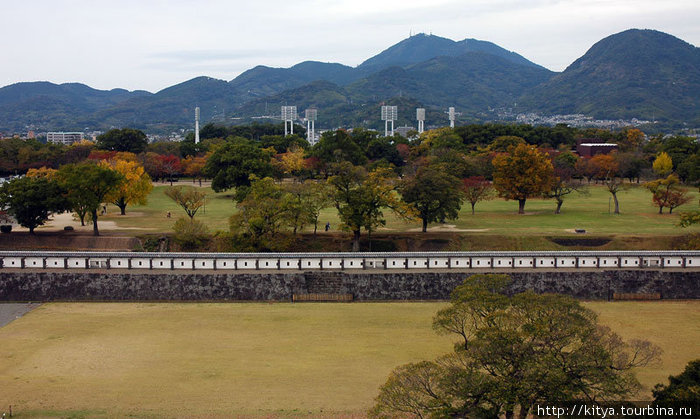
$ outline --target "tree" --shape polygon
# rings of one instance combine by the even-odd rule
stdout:
[[[629,183],[635,180],[639,183],[642,172],[645,169],[649,167],[649,162],[645,159],[641,153],[636,153],[629,152],[625,153],[616,153],[616,159],[619,165],[620,177],[628,179]]]
[[[344,130],[340,130],[333,131],[328,131],[323,133],[319,141],[311,150],[311,155],[320,159],[323,164],[328,165],[332,163],[339,163],[346,161],[354,165],[361,165],[366,163],[367,159],[361,147],[353,141],[353,138]]]
[[[619,178],[619,165],[616,159],[616,156],[612,154],[599,154],[590,159],[589,164],[593,167],[596,174],[595,176],[603,182],[614,201],[614,214],[620,214],[619,200],[618,199],[617,193],[625,187],[622,178]]]
[[[305,151],[301,147],[295,146],[280,155],[280,163],[283,173],[298,179],[300,178],[307,168],[305,158],[304,159]]]
[[[463,190],[465,199],[471,204],[472,215],[475,215],[475,206],[478,202],[493,199],[493,185],[482,176],[472,176],[467,178],[463,179],[462,190]]]
[[[373,161],[384,161],[393,165],[399,167],[404,165],[404,161],[397,148],[397,145],[392,137],[379,137],[370,141],[368,145],[366,154],[367,158]]]
[[[682,373],[678,375],[668,377],[668,385],[658,384],[653,389],[654,400],[655,404],[662,406],[676,406],[693,407],[697,408],[700,401],[700,359],[696,359],[688,363]]]
[[[420,141],[421,147],[426,147],[429,149],[435,149],[444,148],[461,151],[465,151],[465,146],[462,138],[456,133],[454,129],[447,127],[443,127],[441,128],[434,129],[423,132],[420,136]]]
[[[661,152],[656,158],[653,163],[652,167],[655,174],[660,177],[664,177],[670,174],[673,170],[673,163],[671,158],[666,152]]]
[[[632,128],[622,132],[622,138],[618,141],[618,145],[621,151],[625,152],[629,151],[633,151],[639,149],[643,143],[645,135],[640,129]]]
[[[157,153],[151,152],[146,152],[148,153],[143,153],[138,156],[139,161],[151,178],[155,181],[157,181],[165,176],[163,166],[160,157]]]
[[[280,202],[286,212],[286,218],[290,226],[293,230],[293,234],[296,236],[297,232],[302,230],[308,224],[314,222],[314,215],[310,206],[312,190],[311,188],[312,182],[308,181],[304,183],[294,183],[286,185],[283,189],[286,193],[284,197]]]
[[[202,178],[204,174],[204,170],[207,161],[208,155],[202,156],[195,156],[189,155],[181,161],[182,170],[184,174],[192,177],[193,183],[198,179],[199,181],[199,185],[202,186]]]
[[[200,249],[210,238],[210,236],[206,224],[198,220],[192,219],[185,219],[184,217],[180,217],[175,223],[173,227],[174,233],[174,241],[179,245],[181,250],[188,251],[195,251]]]
[[[206,192],[202,191],[199,191],[193,187],[187,186],[172,186],[165,190],[165,195],[172,200],[183,209],[190,218],[190,220],[193,220],[198,210],[203,207],[206,201]]]
[[[160,163],[160,167],[163,172],[165,178],[166,175],[170,183],[171,187],[173,183],[173,177],[181,172],[182,168],[180,158],[173,154],[169,154],[167,155],[158,155],[158,159]]]
[[[678,165],[676,172],[681,180],[692,184],[696,184],[700,183],[700,153],[697,153],[691,156],[690,156]]]
[[[132,204],[146,205],[147,198],[153,188],[150,176],[146,173],[144,168],[137,161],[118,160],[102,161],[100,164],[104,167],[114,170],[122,175],[124,180],[121,182],[120,186],[105,197],[105,199],[120,208],[121,215],[125,215],[126,206]]]
[[[681,187],[679,178],[675,174],[671,174],[664,179],[657,179],[657,180],[645,183],[644,185],[652,194],[652,199],[655,205],[659,206],[659,214],[662,214],[664,206],[669,208],[669,213],[672,213],[673,209],[690,201],[691,199],[687,194],[687,190]]]
[[[560,214],[563,203],[566,196],[574,192],[578,192],[585,195],[587,192],[582,184],[573,180],[573,177],[578,159],[570,153],[563,153],[553,159],[554,171],[554,178],[551,189],[543,194],[543,198],[548,198],[555,199],[557,203],[555,214]]]
[[[516,199],[519,203],[518,213],[523,215],[526,199],[533,196],[539,196],[551,189],[553,178],[553,166],[547,155],[537,150],[535,146],[524,144],[508,147],[508,152],[496,155],[493,160],[494,172],[494,186],[501,196],[507,199]]]
[[[265,135],[260,137],[260,143],[262,148],[274,148],[276,153],[284,153],[291,149],[305,149],[309,147],[307,140],[296,134],[291,135]]]
[[[50,168],[44,167],[39,168],[32,168],[27,171],[26,176],[32,178],[44,178],[50,180],[56,180],[58,177],[58,170]]]
[[[112,129],[97,137],[97,148],[105,150],[116,151],[126,151],[134,153],[139,153],[145,151],[148,141],[147,137],[142,131],[125,127],[124,129]]]
[[[674,170],[687,159],[700,151],[700,145],[698,145],[696,138],[683,136],[674,136],[663,140],[662,151],[667,153],[672,159]]]
[[[230,217],[229,222],[231,231],[239,236],[256,250],[267,250],[276,249],[279,244],[279,232],[288,225],[288,214],[289,208],[285,203],[287,198],[284,190],[269,177],[258,179],[253,176],[249,192],[242,201],[237,204],[238,212]]]
[[[77,212],[81,219],[81,224],[84,225],[84,218],[86,214],[90,214],[93,222],[93,232],[94,236],[99,236],[98,223],[98,208],[105,202],[107,197],[118,189],[124,180],[123,175],[116,171],[91,162],[83,162],[85,163],[64,165],[59,170],[60,182],[67,191],[67,197],[72,209]]]
[[[438,312],[433,321],[436,332],[457,336],[453,352],[432,361],[425,361],[397,368],[381,388],[374,407],[370,412],[371,417],[392,417],[399,413],[423,417],[515,417],[526,418],[536,404],[578,401],[582,403],[613,401],[636,394],[641,387],[633,373],[634,368],[650,364],[658,359],[660,350],[646,341],[635,340],[626,342],[608,328],[597,324],[597,315],[569,296],[525,292],[509,297],[502,294],[510,281],[506,275],[473,275],[452,292],[451,304]]]
[[[309,189],[307,196],[307,204],[311,219],[314,226],[314,236],[316,235],[317,231],[320,214],[323,209],[330,207],[333,203],[331,193],[331,189],[328,184],[324,182],[307,181],[303,184]]]
[[[212,180],[212,190],[219,192],[232,188],[245,187],[250,186],[250,175],[254,175],[258,178],[272,176],[273,170],[270,159],[274,152],[262,149],[252,141],[241,137],[236,137],[217,148],[208,159],[203,173]]]
[[[426,233],[428,224],[434,222],[443,222],[448,219],[454,219],[458,217],[463,198],[460,179],[444,171],[441,165],[429,165],[420,168],[416,174],[403,180],[399,188],[404,201],[413,207],[417,215],[422,221],[422,231]]]
[[[354,166],[347,161],[336,165],[333,169],[336,174],[328,178],[328,183],[333,190],[332,197],[335,206],[338,212],[342,227],[349,230],[353,233],[353,239],[352,252],[358,252],[360,247],[360,236],[362,228],[371,233],[376,227],[386,224],[383,215],[383,209],[389,209],[401,217],[408,219],[412,216],[411,210],[399,197],[395,190],[397,181],[396,174],[389,168],[378,168],[368,174],[362,167]]]
[[[68,206],[65,196],[66,192],[57,181],[43,177],[25,177],[14,179],[3,184],[0,188],[0,206],[15,218],[20,225],[29,229],[30,234],[34,234],[34,229],[47,221],[52,213],[65,211]]]

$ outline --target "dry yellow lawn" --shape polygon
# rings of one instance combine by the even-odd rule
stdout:
[[[17,417],[123,418],[180,417],[208,418],[249,416],[254,417],[361,417],[393,367],[416,360],[432,358],[451,349],[450,339],[433,334],[430,320],[442,303],[265,304],[212,304],[76,303],[45,305],[0,329],[0,413],[11,403]],[[625,337],[645,337],[664,348],[663,364],[638,374],[646,386],[665,380],[667,375],[680,372],[688,361],[698,356],[700,345],[700,302],[587,303],[602,315],[600,319]]]

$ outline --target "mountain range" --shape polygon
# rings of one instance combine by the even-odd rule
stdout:
[[[200,106],[203,120],[231,123],[279,114],[280,105],[297,105],[301,115],[306,107],[318,107],[318,127],[361,126],[380,128],[379,107],[383,104],[396,104],[399,108],[399,124],[412,124],[416,106],[428,108],[428,124],[443,125],[448,120],[443,111],[454,105],[461,114],[461,122],[481,121],[495,118],[493,109],[507,109],[514,113],[570,114],[579,113],[603,119],[652,119],[676,127],[700,125],[700,49],[668,34],[651,30],[631,29],[602,39],[561,73],[553,72],[493,43],[471,39],[456,41],[432,35],[420,34],[409,37],[355,67],[307,60],[289,68],[254,67],[230,81],[201,76],[154,93],[119,89],[101,91],[76,83],[58,85],[47,82],[19,83],[0,88],[0,132],[63,130],[103,129],[128,126],[156,133],[192,126],[194,106]]]

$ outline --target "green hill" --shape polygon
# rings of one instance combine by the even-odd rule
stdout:
[[[700,49],[670,35],[658,31],[633,29],[607,37],[591,47],[586,54],[574,62],[563,72],[541,86],[526,93],[519,101],[519,110],[534,110],[546,113],[580,113],[607,119],[622,118],[629,119],[633,117],[650,120],[687,122],[697,125],[700,121]]]

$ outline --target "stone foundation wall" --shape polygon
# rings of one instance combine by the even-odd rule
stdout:
[[[340,294],[352,294],[355,300],[436,300],[448,298],[451,291],[472,273],[446,272],[349,273],[341,272],[253,273],[149,273],[130,272],[124,273],[56,272],[3,271],[0,275],[0,301],[126,301],[147,300],[166,301],[189,300],[230,300],[291,301],[293,294],[319,293]],[[556,272],[534,271],[509,273],[513,280],[508,292],[513,293],[532,290],[538,293],[550,292],[566,294],[579,298],[601,300],[611,299],[614,293],[660,293],[663,299],[700,299],[700,273],[683,271],[641,270],[612,270],[608,271],[595,271]]]

